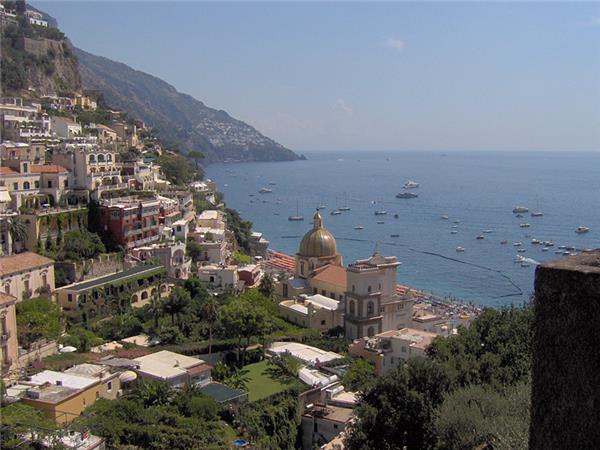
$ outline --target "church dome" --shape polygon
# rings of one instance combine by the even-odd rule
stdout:
[[[323,227],[323,221],[319,212],[317,211],[314,216],[314,222],[313,229],[306,233],[301,241],[298,254],[305,257],[326,257],[335,256],[337,253],[336,243],[335,239],[331,233]]]

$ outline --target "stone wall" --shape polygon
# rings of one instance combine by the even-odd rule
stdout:
[[[124,270],[124,265],[122,256],[118,253],[102,254],[96,258],[92,259],[83,260],[79,262],[55,262],[55,270],[60,268],[66,272],[68,277],[71,282],[78,282],[122,271]]]
[[[600,317],[600,251],[595,251],[544,264],[537,268],[535,281],[533,363],[530,450],[575,449],[600,449],[600,335],[599,331]]]

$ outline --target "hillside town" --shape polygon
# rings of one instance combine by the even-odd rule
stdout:
[[[402,265],[396,256],[382,254],[376,242],[371,253],[346,264],[318,209],[292,256],[270,248],[269,239],[228,206],[216,183],[204,176],[202,148],[188,153],[161,141],[159,132],[138,118],[110,107],[100,92],[77,89],[70,93],[48,94],[29,89],[14,96],[0,98],[0,340],[3,448],[67,448],[85,450],[112,448],[198,448],[311,449],[376,448],[360,446],[360,424],[368,422],[361,411],[378,385],[400,379],[405,370],[425,371],[445,367],[436,402],[423,400],[430,422],[450,386],[463,387],[470,383],[518,383],[530,373],[520,369],[521,344],[507,349],[492,342],[526,326],[528,310],[494,312],[444,300],[402,283]],[[2,27],[25,23],[37,29],[51,26],[43,15],[19,2],[3,2],[0,6]],[[424,429],[428,421],[415,413],[414,420]],[[421,445],[399,444],[401,448],[427,448]],[[471,326],[484,318],[486,326]]]

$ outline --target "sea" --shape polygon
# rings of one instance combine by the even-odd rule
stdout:
[[[535,268],[538,263],[564,257],[558,246],[572,246],[579,250],[600,247],[600,153],[542,152],[397,152],[363,151],[341,152],[305,152],[307,161],[216,164],[207,167],[207,177],[217,182],[228,206],[234,208],[270,241],[270,248],[292,255],[296,253],[301,238],[312,226],[312,218],[317,207],[324,207],[321,211],[325,226],[335,237],[345,265],[370,256],[378,245],[380,254],[397,256],[401,264],[398,270],[398,282],[446,298],[482,306],[522,305],[532,296]],[[418,181],[419,187],[411,190],[419,195],[411,200],[395,198],[407,180]],[[543,245],[532,245],[532,239],[554,242],[554,246],[542,252]],[[517,218],[512,211],[517,206],[526,206],[530,211]],[[345,206],[352,208],[339,215],[330,215],[331,210]],[[578,234],[574,231],[581,225],[589,227],[589,233]],[[304,221],[289,221],[288,216],[303,215]],[[259,194],[262,187],[273,189],[271,193]],[[531,212],[544,212],[542,217],[532,217]],[[525,262],[516,262],[518,254]],[[464,252],[456,252],[459,246],[464,248]],[[375,215],[376,210],[387,214]]]

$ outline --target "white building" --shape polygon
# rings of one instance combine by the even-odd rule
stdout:
[[[82,134],[82,129],[81,124],[71,119],[66,117],[56,116],[51,116],[51,127],[52,131],[57,137],[65,139],[72,139]]]
[[[145,356],[137,358],[133,361],[137,364],[135,371],[143,378],[166,382],[172,387],[182,387],[187,383],[204,386],[212,381],[211,376],[212,367],[203,360],[164,350],[158,352],[149,354]]]

